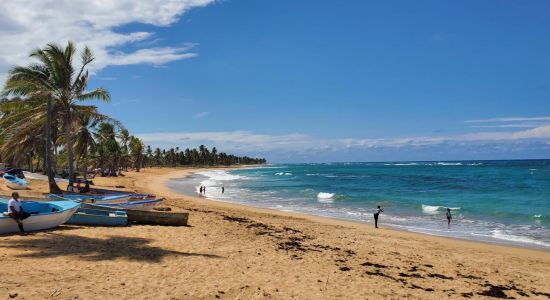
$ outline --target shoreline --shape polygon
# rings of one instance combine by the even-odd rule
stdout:
[[[0,295],[18,294],[17,299],[42,299],[54,296],[63,299],[308,299],[398,299],[484,298],[491,295],[507,297],[541,299],[550,298],[550,253],[544,251],[443,238],[385,228],[375,229],[367,224],[253,207],[182,195],[164,186],[168,179],[181,177],[204,169],[167,169],[153,168],[115,178],[95,178],[96,187],[129,191],[155,194],[165,198],[164,205],[175,211],[189,211],[189,226],[182,227],[139,225],[120,227],[98,227],[63,225],[55,229],[24,235],[8,235],[0,237],[0,261],[5,262],[0,280]],[[32,181],[32,193],[46,191],[48,183]]]
[[[368,228],[373,227],[373,224],[365,221],[363,222],[358,220],[310,214],[304,212],[280,210],[275,208],[269,208],[240,203],[234,201],[211,198],[204,196],[199,196],[192,192],[188,193],[180,192],[168,186],[169,181],[178,179],[183,180],[187,179],[200,172],[211,170],[227,170],[239,168],[241,167],[222,168],[203,168],[192,171],[188,170],[182,171],[183,173],[176,171],[166,177],[163,183],[166,188],[177,195],[189,197],[197,201],[208,201],[212,204],[226,204],[235,208],[256,210],[259,212],[275,214],[283,216],[292,216],[302,218],[306,218],[313,221],[338,225],[356,226],[364,226]],[[521,245],[514,244],[511,242],[498,242],[479,240],[473,240],[457,237],[447,236],[413,231],[388,224],[382,224],[382,229],[400,232],[426,237],[432,237],[438,239],[443,239],[461,242],[480,244],[490,246],[498,246],[506,248],[512,248],[538,251],[550,254],[550,248],[542,246],[532,245],[526,243]],[[251,166],[243,166],[243,168],[248,168]]]

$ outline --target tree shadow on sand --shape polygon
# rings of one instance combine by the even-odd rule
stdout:
[[[26,250],[26,252],[16,256],[23,258],[44,258],[64,256],[76,256],[84,260],[92,261],[111,260],[119,258],[136,261],[160,262],[166,256],[178,256],[187,257],[196,256],[208,258],[222,258],[221,256],[209,254],[176,251],[148,245],[152,240],[141,238],[117,236],[112,236],[105,239],[84,237],[73,235],[49,235],[48,237],[38,238],[23,239],[15,241],[0,241],[0,248],[8,248]]]

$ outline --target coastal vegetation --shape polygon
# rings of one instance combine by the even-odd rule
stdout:
[[[176,166],[205,166],[265,163],[265,159],[258,159],[218,153],[216,148],[209,149],[202,145],[197,149],[187,149],[181,152],[178,148],[166,150],[146,148],[142,140],[132,135],[118,120],[99,112],[98,107],[87,103],[91,100],[109,102],[111,98],[109,92],[103,88],[88,89],[89,77],[88,68],[95,58],[90,48],[86,47],[79,53],[71,41],[64,47],[51,43],[34,51],[29,55],[37,61],[26,66],[16,66],[10,69],[0,100],[0,161],[13,166],[25,167],[32,171],[41,171],[48,175],[50,192],[55,193],[61,192],[54,179],[55,174],[61,174],[74,182],[78,170],[86,178],[89,172],[93,171],[104,176],[118,176],[122,170],[132,168],[139,171],[141,167]]]

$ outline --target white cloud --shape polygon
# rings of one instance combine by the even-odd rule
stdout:
[[[291,134],[276,135],[260,134],[247,131],[205,132],[165,132],[141,134],[137,135],[148,144],[163,147],[194,147],[200,144],[215,146],[226,151],[234,151],[242,153],[256,152],[260,153],[281,152],[291,152],[297,154],[342,151],[349,149],[397,149],[418,148],[452,144],[464,146],[471,144],[498,144],[503,148],[502,144],[510,144],[526,142],[530,140],[539,140],[545,142],[550,139],[550,124],[532,129],[510,132],[482,132],[452,136],[428,136],[374,139],[343,138],[339,139],[323,139],[304,134],[295,133]]]
[[[206,112],[201,112],[194,115],[195,118],[203,118],[209,115],[211,113],[209,112],[204,111]]]
[[[24,65],[30,61],[28,54],[34,49],[52,42],[63,44],[70,40],[75,41],[79,46],[88,45],[93,49],[96,57],[93,67],[96,71],[109,65],[147,64],[160,65],[172,61],[195,57],[196,53],[191,52],[193,44],[176,47],[162,47],[146,48],[147,42],[156,35],[152,32],[136,32],[122,33],[116,30],[121,26],[133,23],[140,23],[155,26],[168,26],[177,21],[180,16],[190,9],[208,5],[215,0],[119,0],[113,1],[85,0],[60,1],[56,0],[3,0],[0,6],[0,72],[0,83],[4,82],[8,68],[13,65]],[[129,44],[140,49],[124,53],[120,48]]]
[[[541,117],[508,117],[496,118],[492,118],[473,120],[468,120],[464,122],[466,123],[487,123],[508,122],[512,122],[533,121],[550,121],[550,116],[545,116]]]

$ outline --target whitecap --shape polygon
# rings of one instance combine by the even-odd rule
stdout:
[[[422,209],[424,213],[429,214],[435,214],[441,209],[447,209],[447,207],[442,206],[436,206],[426,205],[422,204]],[[448,207],[451,210],[459,210],[462,208],[458,207]]]
[[[335,194],[333,193],[320,192],[317,196],[319,202],[329,202],[329,203],[333,201],[333,198]]]
[[[436,165],[445,166],[459,166],[463,165],[462,163],[458,162],[455,163],[451,162],[437,162]]]
[[[422,208],[423,212],[429,214],[433,214],[437,213],[437,212],[441,206],[434,206],[426,205],[422,204]]]

